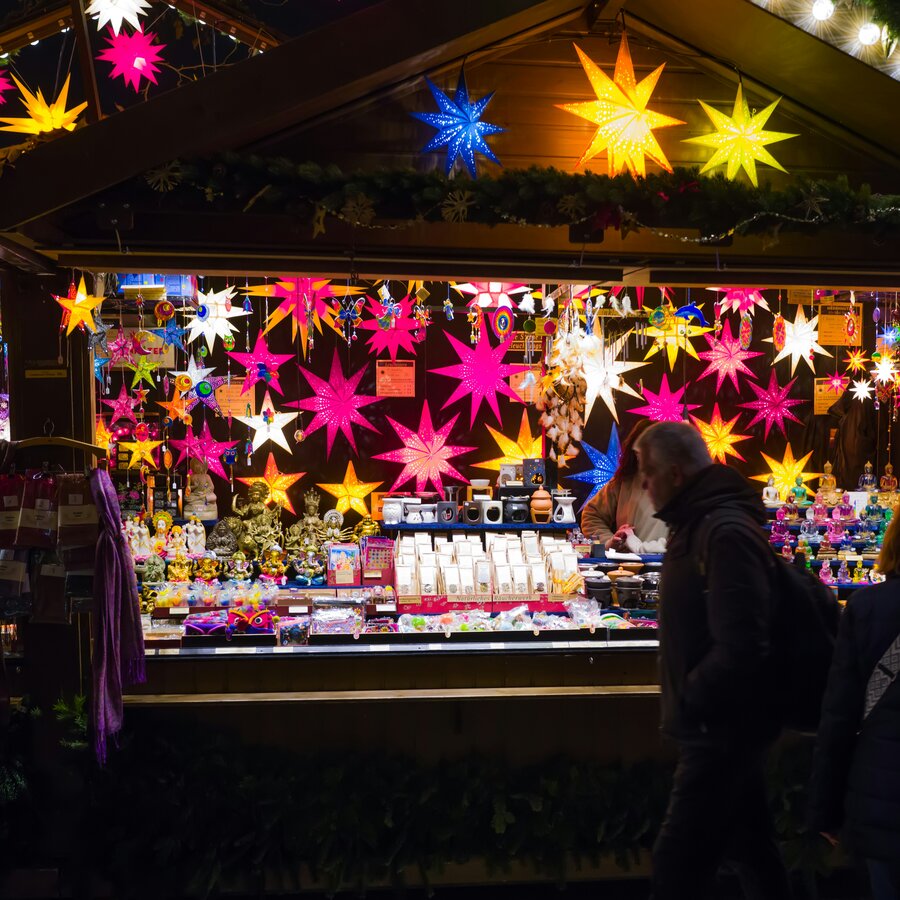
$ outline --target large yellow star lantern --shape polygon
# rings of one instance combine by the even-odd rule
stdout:
[[[364,499],[375,489],[380,486],[383,482],[368,483],[360,482],[355,472],[353,462],[349,460],[343,482],[339,484],[329,484],[319,483],[317,486],[337,498],[336,508],[338,512],[344,513],[351,509],[363,516],[370,514]]]
[[[734,180],[742,168],[754,186],[758,185],[756,167],[757,160],[784,172],[788,171],[765,149],[766,145],[792,138],[799,135],[764,130],[764,126],[781,99],[776,100],[760,112],[751,115],[747,102],[739,84],[731,117],[711,107],[702,101],[698,101],[716,128],[715,132],[684,140],[687,142],[714,148],[715,152],[701,170],[701,174],[723,164],[727,164],[726,175],[729,180]]]
[[[814,492],[806,482],[818,477],[823,473],[803,471],[805,466],[812,454],[812,450],[799,460],[795,460],[790,443],[788,443],[782,461],[778,462],[764,453],[761,454],[769,466],[771,471],[760,475],[751,476],[751,479],[766,483],[770,475],[774,476],[775,485],[780,497],[786,498],[788,491],[802,487],[808,495],[813,496]],[[800,480],[800,485],[796,484],[798,476]]]
[[[237,478],[237,480],[248,485],[256,483],[262,483],[266,485],[269,491],[267,502],[280,505],[291,514],[296,515],[294,508],[287,494],[287,489],[302,478],[306,473],[302,472],[287,474],[279,471],[273,454],[270,450],[263,476]]]
[[[12,76],[22,95],[21,100],[26,109],[28,117],[0,117],[0,122],[5,123],[0,130],[33,135],[52,132],[61,129],[72,131],[75,127],[77,117],[87,106],[87,101],[69,110],[66,110],[67,98],[70,80],[70,76],[67,77],[57,99],[52,103],[48,104],[39,88],[35,95],[29,91],[17,78]]]
[[[675,315],[675,311],[670,305],[662,309],[664,314],[656,324],[651,324],[646,330],[646,334],[655,341],[644,357],[645,361],[665,349],[670,370],[674,369],[679,350],[683,350],[689,355],[699,361],[698,353],[691,343],[691,338],[710,332],[713,328],[690,324],[688,320]],[[651,322],[656,322],[651,315]]]
[[[713,460],[723,464],[727,463],[726,456],[730,455],[741,461],[745,461],[743,456],[732,446],[740,441],[750,439],[750,435],[732,433],[740,414],[727,421],[722,418],[718,403],[715,403],[710,421],[705,422],[692,415],[691,420],[695,426],[700,432],[707,446],[710,456]]]
[[[478,463],[472,464],[476,467],[499,472],[501,464],[520,465],[524,459],[531,459],[543,457],[543,441],[540,431],[536,436],[532,436],[527,410],[523,410],[518,436],[516,440],[506,436],[489,425],[486,426],[503,454],[501,457]]]
[[[82,277],[76,290],[74,297],[62,297],[54,295],[55,299],[64,310],[62,323],[66,328],[66,334],[68,337],[77,326],[83,331],[86,329],[95,332],[95,327],[93,319],[93,312],[103,302],[104,297],[88,296],[84,278]]]
[[[597,98],[593,101],[556,105],[560,108],[598,125],[591,142],[578,163],[579,167],[606,149],[608,174],[614,176],[627,170],[634,175],[645,176],[645,156],[667,171],[673,171],[652,130],[684,123],[681,121],[646,108],[664,67],[664,63],[637,84],[627,39],[624,34],[619,48],[613,79],[610,79],[576,44],[575,48]]]
[[[131,442],[120,442],[119,446],[131,452],[128,468],[137,468],[142,462],[146,462],[151,468],[156,468],[156,464],[152,456],[152,451],[161,445],[163,441],[154,441],[138,439]]]

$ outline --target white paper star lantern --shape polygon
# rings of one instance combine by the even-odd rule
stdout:
[[[791,373],[793,377],[798,361],[802,358],[809,367],[811,371],[816,372],[813,357],[815,353],[831,358],[832,354],[818,344],[818,314],[807,320],[803,306],[799,306],[793,323],[785,321],[785,340],[784,347],[775,358],[776,363],[789,356],[791,357]],[[767,342],[774,343],[774,338],[766,338]]]
[[[231,324],[230,319],[249,315],[240,305],[234,307],[231,302],[236,295],[236,290],[232,285],[220,291],[198,292],[199,306],[194,317],[187,322],[188,342],[192,342],[202,335],[205,339],[209,350],[213,350],[216,337],[223,338],[236,332],[235,326]]]
[[[610,343],[595,335],[585,336],[583,340],[583,373],[586,383],[584,422],[588,421],[594,404],[597,399],[602,399],[618,423],[618,418],[613,395],[613,391],[619,391],[641,399],[641,395],[625,382],[623,375],[627,372],[648,364],[644,362],[626,362],[617,358],[631,333],[630,331]]]
[[[283,428],[298,416],[298,412],[286,413],[276,412],[269,390],[267,391],[260,409],[260,414],[253,416],[235,416],[237,420],[247,425],[253,431],[252,444],[254,453],[267,441],[271,441],[291,453]]]
[[[124,20],[137,30],[142,28],[138,17],[146,14],[150,8],[150,3],[145,0],[92,0],[86,11],[86,15],[96,17],[98,31],[102,30],[105,24],[109,23],[115,34],[119,33]]]

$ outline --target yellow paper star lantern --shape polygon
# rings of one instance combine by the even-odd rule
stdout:
[[[0,117],[0,122],[6,123],[0,130],[34,135],[55,131],[59,129],[73,130],[78,116],[87,106],[87,101],[70,110],[66,110],[67,98],[70,80],[70,76],[67,77],[57,99],[48,105],[40,89],[34,95],[14,76],[12,76],[22,95],[21,100],[28,113],[28,117]]]
[[[690,324],[687,319],[675,316],[674,311],[671,306],[666,309],[666,315],[662,324],[658,326],[650,326],[646,328],[646,334],[655,340],[643,359],[649,359],[665,348],[670,370],[674,369],[679,350],[683,350],[689,355],[699,361],[698,353],[691,343],[691,338],[710,332],[713,328]]]
[[[94,441],[96,445],[102,449],[109,450],[111,441],[113,437],[112,432],[106,427],[104,419],[98,416],[96,420],[95,435]]]
[[[337,498],[336,510],[344,514],[349,508],[363,516],[370,515],[364,499],[376,488],[380,486],[383,482],[365,483],[358,480],[352,460],[347,466],[343,482],[339,484],[330,484],[318,483],[317,486]]]
[[[808,495],[814,496],[814,492],[806,482],[814,478],[820,477],[822,473],[804,471],[804,467],[812,454],[812,450],[799,460],[795,460],[790,443],[788,443],[781,462],[776,461],[764,453],[761,454],[769,466],[771,471],[760,475],[750,476],[754,480],[766,482],[770,475],[774,476],[775,485],[780,497],[786,497],[789,490],[797,489],[796,478],[800,477],[802,487]]]
[[[66,335],[69,336],[76,327],[89,330],[95,332],[93,317],[93,311],[103,302],[104,297],[88,296],[83,276],[80,281],[74,298],[55,296],[54,298],[64,310],[65,314],[63,323],[66,327]]]
[[[137,468],[142,462],[146,462],[150,467],[157,468],[152,456],[152,451],[161,445],[163,441],[136,440],[132,442],[120,442],[119,446],[131,452],[128,468]]]
[[[578,162],[579,167],[606,149],[608,173],[611,177],[628,170],[634,175],[645,176],[645,156],[650,158],[668,172],[673,171],[652,130],[686,123],[679,120],[648,109],[647,105],[665,66],[661,65],[640,82],[636,82],[632,60],[626,36],[623,33],[612,80],[575,44],[575,48],[597,98],[597,100],[556,106],[598,125],[591,143]]]
[[[726,464],[726,456],[730,455],[740,460],[745,461],[743,456],[732,446],[739,441],[750,439],[750,435],[732,433],[740,414],[726,422],[722,417],[717,402],[709,422],[704,422],[694,415],[690,417],[694,425],[700,432],[706,444],[712,459],[722,464]]]
[[[269,491],[267,502],[279,504],[290,513],[296,515],[295,510],[287,494],[287,489],[302,478],[307,473],[281,473],[278,468],[273,454],[270,450],[263,476],[238,478],[237,480],[248,485],[256,483],[262,483],[266,485]]]
[[[523,410],[518,436],[516,441],[504,435],[489,425],[487,427],[504,456],[480,463],[472,464],[477,467],[494,471],[499,471],[501,465],[521,465],[524,459],[540,458],[543,454],[543,440],[540,431],[537,436],[532,436],[527,410]]]
[[[756,167],[757,160],[783,172],[788,171],[765,149],[766,145],[792,138],[799,135],[764,130],[764,126],[781,99],[776,100],[760,112],[751,115],[747,102],[739,84],[731,117],[711,107],[702,101],[698,101],[716,128],[715,132],[684,140],[689,143],[715,148],[715,152],[701,170],[701,174],[723,164],[727,164],[726,176],[733,181],[742,168],[754,186],[758,185]]]

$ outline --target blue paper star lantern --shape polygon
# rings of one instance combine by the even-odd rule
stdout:
[[[151,329],[150,332],[162,339],[165,344],[174,346],[183,351],[186,350],[181,339],[186,330],[179,326],[174,319],[170,319],[165,323],[164,327]]]
[[[480,120],[493,95],[493,91],[475,103],[470,102],[464,70],[461,70],[455,95],[453,101],[426,76],[426,81],[439,108],[440,113],[411,113],[414,117],[437,129],[438,132],[421,152],[432,152],[447,146],[447,156],[445,171],[448,176],[458,156],[462,159],[471,176],[477,178],[475,153],[479,153],[494,163],[502,165],[485,140],[486,136],[503,132],[504,128]]]
[[[607,452],[604,454],[583,440],[581,445],[591,461],[593,468],[567,476],[569,479],[582,481],[594,486],[583,505],[587,504],[612,478],[618,466],[620,451],[620,444],[616,425],[612,424]]]
[[[111,361],[109,357],[102,357],[96,356],[93,361],[94,375],[97,380],[103,383],[105,378],[105,374],[102,368]]]

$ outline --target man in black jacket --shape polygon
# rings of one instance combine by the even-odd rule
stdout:
[[[710,894],[719,864],[726,859],[734,862],[747,897],[774,900],[790,897],[787,875],[776,844],[766,797],[764,766],[767,749],[779,732],[774,700],[775,682],[770,648],[774,617],[771,583],[775,560],[759,528],[766,516],[759,493],[735,470],[713,464],[700,433],[686,423],[658,423],[647,430],[635,444],[643,486],[670,533],[662,574],[659,622],[662,730],[678,743],[679,757],[667,813],[653,852],[654,900],[701,900]]]

